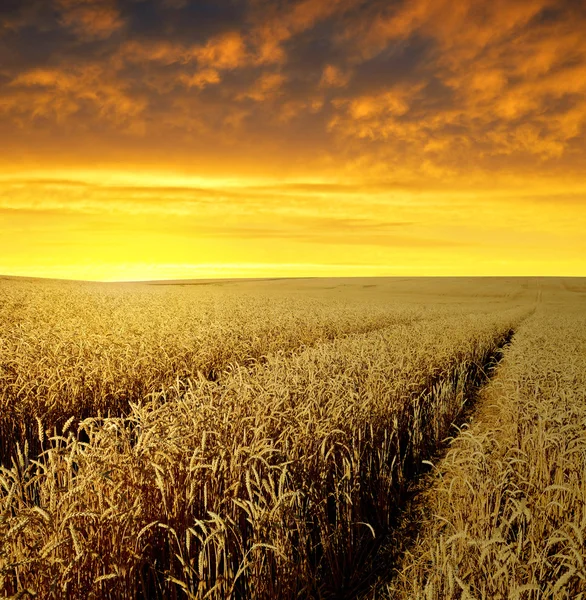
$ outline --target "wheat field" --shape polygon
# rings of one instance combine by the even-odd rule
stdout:
[[[4,597],[73,598],[579,598],[586,595],[586,396],[586,282],[578,279],[325,279],[157,284],[99,284],[3,278],[0,284],[0,589]]]

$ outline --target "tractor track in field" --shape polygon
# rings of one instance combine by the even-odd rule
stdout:
[[[373,553],[371,568],[360,583],[343,599],[359,598],[363,600],[376,600],[376,589],[388,581],[389,576],[400,562],[401,558],[415,543],[419,532],[418,513],[419,500],[432,483],[431,475],[433,467],[445,457],[452,441],[456,439],[467,423],[471,421],[478,406],[477,402],[483,391],[495,376],[508,348],[514,341],[515,330],[511,329],[496,350],[490,354],[484,364],[480,365],[465,394],[465,405],[451,425],[452,434],[445,438],[442,444],[438,446],[421,462],[408,473],[408,483],[391,526],[379,542]]]

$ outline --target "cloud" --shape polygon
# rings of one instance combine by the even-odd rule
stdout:
[[[460,168],[469,169],[471,157],[479,165],[491,168],[492,157],[514,156],[517,162],[530,164],[532,156],[540,161],[559,160],[573,148],[572,140],[582,135],[586,127],[586,71],[586,42],[578,32],[576,22],[586,23],[586,13],[571,9],[572,4],[545,0],[524,0],[516,3],[463,1],[456,4],[442,1],[417,0],[384,6],[375,2],[367,15],[350,23],[341,37],[346,46],[354,48],[353,64],[367,63],[397,43],[409,43],[415,36],[431,38],[436,45],[425,63],[421,63],[409,74],[410,84],[388,83],[375,93],[352,95],[331,101],[335,110],[328,123],[329,130],[344,137],[391,143],[421,170],[426,164],[419,158],[424,154],[435,155],[427,164],[427,173],[454,172]],[[375,147],[373,154],[382,156]]]
[[[139,148],[123,143],[129,154],[158,153],[164,160],[168,146],[180,147],[186,163],[197,164],[210,153],[221,157],[229,147],[235,160],[250,161],[251,147],[268,166],[280,158],[283,164],[344,174],[384,174],[386,168],[412,179],[455,177],[462,173],[543,168],[574,170],[584,154],[580,144],[586,134],[586,10],[570,0],[461,0],[455,3],[444,0],[300,0],[274,3],[267,0],[250,0],[237,4],[219,1],[216,9],[196,2],[56,0],[49,4],[32,1],[0,16],[5,32],[0,45],[0,127],[3,137],[16,148],[24,128],[36,123],[27,133],[67,131],[102,137],[106,145],[122,134],[135,133],[144,139]]]
[[[124,43],[117,52],[115,57],[117,65],[121,66],[120,62],[127,62],[139,64],[149,61],[164,65],[196,63],[200,66],[219,70],[234,69],[245,64],[249,61],[243,39],[238,32],[228,32],[212,38],[204,44],[196,44],[188,45],[166,40],[153,42],[133,40]]]
[[[285,45],[296,36],[315,27],[319,23],[338,15],[343,14],[355,6],[360,4],[360,0],[303,0],[281,5],[265,2],[259,2],[260,10],[254,12],[253,17],[254,25],[251,29],[250,38],[256,50],[257,62],[263,64],[285,63],[287,59],[287,53]]]
[[[188,87],[195,87],[202,89],[209,85],[220,83],[221,79],[219,71],[215,69],[206,68],[189,75],[185,74],[180,74],[179,79]]]
[[[369,246],[387,248],[424,248],[461,247],[469,244],[457,240],[434,238],[426,238],[397,232],[398,229],[408,229],[411,223],[370,223],[366,221],[347,219],[318,219],[307,218],[279,223],[273,222],[268,225],[242,224],[235,225],[227,224],[220,226],[208,225],[198,229],[198,235],[219,239],[283,240],[312,244],[332,246]]]
[[[352,42],[362,60],[368,59],[385,50],[391,42],[409,39],[415,33],[433,38],[440,45],[445,60],[455,65],[463,60],[470,61],[477,57],[486,47],[507,39],[512,32],[526,25],[551,2],[547,0],[520,0],[512,3],[505,0],[486,1],[464,0],[455,3],[450,0],[403,0],[395,3],[372,2],[362,18],[358,17],[348,25],[343,37],[346,42]],[[356,43],[359,37],[361,44]]]
[[[258,102],[263,102],[269,99],[273,99],[282,93],[282,87],[287,78],[282,73],[276,73],[266,72],[261,75],[252,85],[247,91],[238,96],[239,99],[244,99],[249,98]]]
[[[86,111],[90,111],[96,118],[123,127],[122,131],[137,131],[141,116],[146,108],[147,102],[130,94],[126,85],[109,75],[106,69],[98,64],[67,68],[38,68],[23,72],[14,78],[9,85],[9,90],[0,101],[0,112],[16,119],[22,128],[29,122],[38,119],[52,120],[62,125],[74,116],[79,116],[82,120]]]
[[[115,3],[110,0],[56,0],[56,6],[61,14],[60,21],[66,27],[72,29],[79,37],[94,39],[102,39],[107,38],[115,32],[123,27],[124,21]]]
[[[344,72],[338,67],[328,63],[323,70],[320,82],[320,86],[327,88],[329,87],[342,88],[347,86],[350,80],[351,74],[348,72]]]
[[[241,66],[247,62],[247,53],[242,36],[237,32],[230,32],[209,40],[204,46],[193,47],[192,52],[199,65],[219,69],[234,69]]]

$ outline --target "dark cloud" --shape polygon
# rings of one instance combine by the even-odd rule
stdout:
[[[138,39],[143,38],[150,40],[172,39],[186,44],[203,43],[209,38],[241,27],[247,15],[247,7],[245,2],[238,2],[231,0],[204,1],[192,2],[185,0],[143,0],[138,4],[126,3],[121,5],[121,12],[127,20],[134,37]]]

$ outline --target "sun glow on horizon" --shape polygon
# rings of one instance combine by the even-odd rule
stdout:
[[[515,187],[496,190],[441,190],[379,182],[328,182],[323,178],[309,181],[297,180],[213,178],[162,173],[80,171],[58,170],[0,177],[0,230],[6,243],[0,262],[1,274],[103,281],[258,277],[444,275],[554,275],[579,276],[584,274],[582,257],[586,251],[581,224],[586,222],[586,206],[574,196],[582,191],[578,186],[559,189],[554,200],[541,181],[519,193]]]

